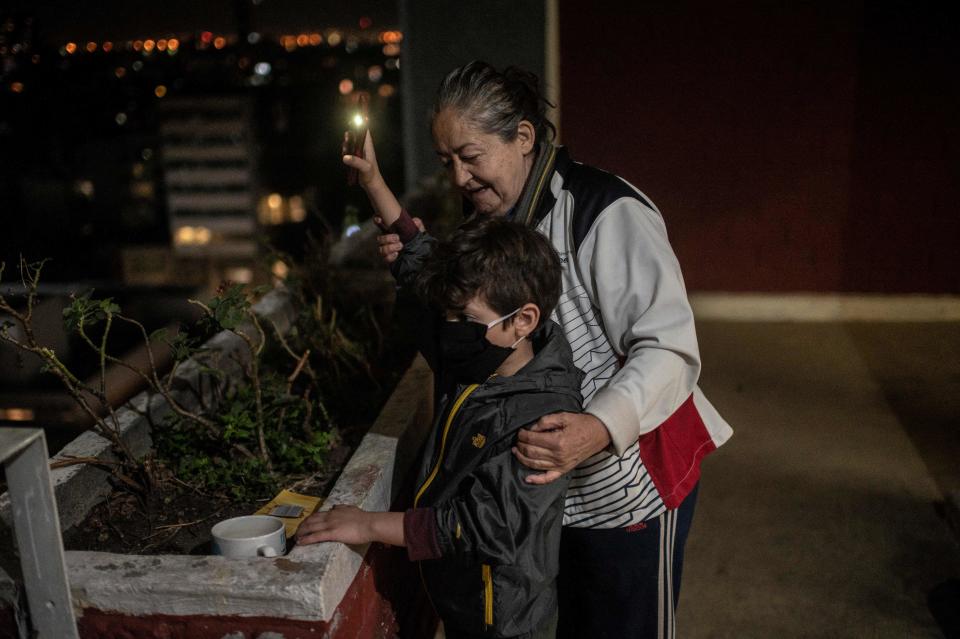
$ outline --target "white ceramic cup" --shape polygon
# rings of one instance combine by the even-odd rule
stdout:
[[[267,557],[275,557],[284,553],[286,549],[285,527],[283,521],[275,517],[263,515],[253,515],[232,518],[220,522],[212,527],[213,547],[214,554],[232,558]]]

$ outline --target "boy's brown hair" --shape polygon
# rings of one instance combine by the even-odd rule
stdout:
[[[448,240],[440,242],[427,261],[419,280],[421,294],[430,305],[441,311],[461,310],[477,295],[497,312],[504,315],[529,302],[536,304],[541,312],[541,324],[548,318],[557,305],[561,291],[561,265],[558,255],[548,240],[536,230],[500,217],[476,215],[463,224]]]

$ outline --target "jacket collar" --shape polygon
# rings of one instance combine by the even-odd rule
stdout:
[[[510,214],[510,218],[529,226],[536,224],[542,216],[541,209],[545,201],[553,199],[550,190],[550,178],[553,172],[560,148],[549,142],[545,142],[540,144],[535,162],[518,201]]]

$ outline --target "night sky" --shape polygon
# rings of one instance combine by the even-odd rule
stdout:
[[[3,2],[0,14],[12,10],[15,14],[32,15],[36,18],[37,34],[45,44],[69,40],[115,40],[153,37],[199,30],[234,32],[238,28],[237,5],[249,12],[250,28],[270,35],[326,27],[357,27],[361,17],[370,17],[374,28],[395,27],[399,22],[396,2],[369,0],[330,1],[308,0],[262,0],[258,5],[250,0],[158,0],[149,2],[138,1],[106,0],[95,2],[79,2],[75,0],[50,0],[43,2],[12,1]]]

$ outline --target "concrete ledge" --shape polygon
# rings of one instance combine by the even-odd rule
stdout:
[[[695,292],[688,295],[697,320],[705,320],[761,322],[768,321],[836,322],[849,321],[927,322],[949,322],[960,321],[960,296],[843,294],[792,293],[788,294],[746,293],[717,293]]]
[[[198,616],[264,617],[309,621],[330,621],[361,568],[368,546],[352,547],[337,543],[295,547],[285,558],[239,560],[213,556],[152,556],[70,551],[65,556],[77,614],[89,609],[138,617],[154,615]],[[416,419],[430,398],[428,379],[431,374],[420,357],[406,373],[375,423],[394,430],[401,424],[407,424],[398,438],[371,432],[366,435],[338,479],[324,505],[325,510],[336,504],[352,504],[368,510],[388,510],[391,504],[399,442],[408,435],[415,439],[425,431]],[[408,468],[413,459],[399,457],[399,464]]]
[[[356,547],[332,543],[293,548],[287,556],[274,559],[231,560],[215,556],[143,556],[69,550],[65,553],[74,604],[83,629],[83,616],[88,612],[99,638],[108,626],[110,636],[125,636],[136,620],[155,617],[191,626],[189,619],[249,619],[254,625],[271,620],[295,623],[320,622],[332,630],[340,626],[343,619],[357,616],[356,602],[344,603],[344,594],[376,591],[377,570],[371,568],[366,546]],[[408,473],[432,421],[432,376],[425,362],[418,357],[402,378],[367,435],[349,461],[324,504],[325,509],[341,502],[372,510],[389,510]],[[75,523],[108,491],[105,473],[83,464],[56,470],[61,521]],[[136,410],[125,410],[121,420],[131,444],[145,451],[150,445],[149,426],[165,409],[160,398],[150,398],[143,394],[131,402]],[[89,432],[70,444],[59,456],[109,455],[109,443]],[[265,311],[285,333],[293,315],[284,298],[276,305],[274,296]],[[209,345],[220,353],[223,364],[242,342],[234,336],[220,334]],[[198,363],[183,364],[184,387],[197,380]],[[374,554],[389,572],[389,562],[398,560],[395,551],[385,560],[383,546]],[[14,600],[3,585],[10,579],[0,571],[0,598]],[[353,631],[344,626],[342,637]],[[373,614],[389,614],[379,609]]]
[[[336,542],[294,548],[286,557],[271,559],[232,560],[214,556],[140,556],[71,551],[66,552],[69,578],[78,615],[86,608],[135,616],[155,615],[265,617],[309,621],[330,621],[362,566],[368,546],[350,547]],[[391,504],[397,463],[408,470],[413,458],[396,455],[401,441],[409,437],[418,441],[426,431],[418,421],[430,399],[430,373],[422,359],[417,358],[397,387],[372,429],[400,431],[396,437],[372,432],[365,436],[324,503],[324,510],[336,504],[352,504],[368,510],[388,510]]]

